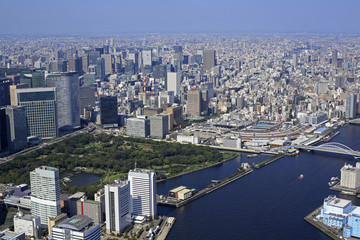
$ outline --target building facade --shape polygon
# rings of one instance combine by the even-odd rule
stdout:
[[[157,215],[156,198],[156,192],[157,194],[156,185],[156,176],[155,171],[143,169],[135,169],[129,171],[128,177],[130,184],[131,206],[131,214],[137,216],[144,216],[148,218],[153,218]]]
[[[117,101],[117,97],[115,96],[108,96],[104,97],[100,97],[100,122],[103,127],[111,128],[112,127],[118,127],[118,114]]]
[[[161,139],[165,138],[169,131],[168,132],[169,125],[168,120],[169,122],[168,117],[167,115],[158,114],[150,117],[150,133],[151,137],[159,139]]]
[[[54,137],[58,136],[58,123],[56,103],[56,88],[29,88],[27,89],[16,89],[16,101],[18,105],[26,107],[25,108],[26,125],[27,131],[27,136],[40,136],[45,138],[48,137]]]
[[[128,118],[126,121],[126,129],[127,135],[135,137],[148,137],[150,134],[150,120],[145,118]]]
[[[112,184],[105,185],[105,205],[106,227],[106,231],[109,233],[120,233],[131,223],[130,204],[130,186],[128,181],[114,180],[116,181]]]
[[[54,217],[58,216],[61,212],[60,205],[60,197],[59,174],[59,170],[53,167],[41,166],[30,172],[31,192],[32,190],[31,201],[31,205],[32,209],[31,212],[33,216],[40,217],[41,225],[48,225],[48,221],[49,217]]]
[[[58,127],[60,131],[65,130],[63,131],[71,130],[80,126],[80,115],[79,92],[79,87],[78,72],[72,72],[70,73],[57,73],[49,74],[45,76],[46,82],[46,87],[56,87],[56,108],[58,120]]]
[[[91,218],[87,216],[80,215],[76,215],[72,217],[53,226],[52,231],[53,240],[70,240],[68,239],[75,240],[100,240],[100,225],[93,222]]]

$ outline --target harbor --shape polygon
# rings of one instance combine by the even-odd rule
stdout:
[[[177,207],[175,208],[181,207],[197,199],[225,186],[230,183],[247,175],[251,173],[253,171],[250,167],[246,169],[245,169],[241,172],[239,172],[230,177],[225,179],[222,181],[218,181],[215,183],[210,184],[208,187],[198,192],[192,196],[184,200],[174,201],[170,201],[166,198],[163,198],[157,197],[157,204],[166,206]]]

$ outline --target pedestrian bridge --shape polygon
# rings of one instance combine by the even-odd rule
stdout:
[[[297,145],[295,148],[302,150],[314,151],[318,151],[331,153],[335,153],[340,154],[353,156],[356,158],[360,158],[360,151],[356,151],[345,145],[340,143],[334,142],[331,142],[316,146]]]

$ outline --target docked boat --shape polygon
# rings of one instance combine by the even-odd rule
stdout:
[[[330,180],[330,182],[328,182],[329,187],[331,187],[339,183],[340,181],[341,180],[337,177],[332,177]]]
[[[354,192],[348,191],[341,191],[341,194],[346,195],[355,196],[356,194]]]

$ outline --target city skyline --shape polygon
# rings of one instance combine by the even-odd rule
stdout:
[[[0,17],[1,34],[84,34],[107,33],[148,33],[152,32],[179,33],[244,32],[308,32],[331,33],[349,32],[358,33],[357,23],[360,19],[360,2],[355,0],[339,1],[328,1],[322,0],[314,2],[307,0],[299,2],[290,2],[282,0],[270,1],[261,0],[251,1],[240,1],[226,0],[220,4],[216,1],[201,1],[191,2],[187,0],[181,2],[155,1],[112,1],[101,2],[92,0],[71,2],[66,0],[59,3],[40,0],[35,2],[19,1],[3,1],[2,6],[6,9]],[[36,11],[42,14],[32,14],[30,18],[28,13]],[[175,8],[178,14],[174,15]]]

